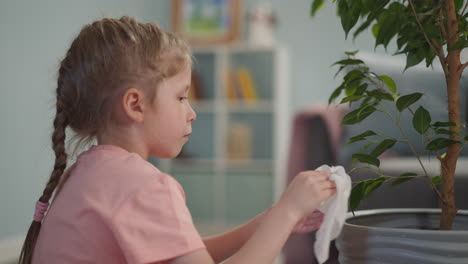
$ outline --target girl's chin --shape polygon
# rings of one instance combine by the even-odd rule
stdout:
[[[182,148],[177,149],[179,150],[170,150],[163,152],[156,152],[151,155],[152,156],[159,158],[166,159],[172,159],[178,157],[181,152]]]

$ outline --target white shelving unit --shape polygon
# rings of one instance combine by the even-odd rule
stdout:
[[[216,223],[220,225],[228,225],[243,221],[259,213],[278,199],[284,187],[286,175],[287,153],[289,144],[288,95],[289,71],[287,50],[282,46],[264,47],[256,47],[242,45],[200,48],[193,51],[195,59],[194,70],[201,76],[204,98],[191,103],[198,116],[193,125],[193,134],[184,149],[185,156],[171,160],[160,160],[156,162],[159,168],[175,177],[183,186],[187,196],[187,202],[196,223]],[[254,104],[228,100],[225,91],[225,78],[227,71],[237,67],[246,67],[251,74],[256,86],[258,97]],[[227,155],[227,144],[230,125],[240,120],[252,127],[252,158],[230,160]]]

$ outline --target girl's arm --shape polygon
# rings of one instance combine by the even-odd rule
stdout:
[[[298,222],[319,206],[321,202],[333,195],[335,191],[334,183],[328,180],[329,175],[321,172],[309,171],[298,174],[283,194],[279,202],[266,213],[257,229],[247,242],[226,261],[225,264],[241,264],[248,263],[263,264],[272,263],[280,251],[294,227]],[[201,249],[176,258],[170,263],[177,264],[211,264],[215,262],[206,249]],[[230,250],[234,250],[233,246]]]
[[[262,222],[252,236],[248,237],[251,231],[250,228],[255,228],[255,218],[251,221],[231,231],[216,237],[208,239],[209,241],[206,245],[207,249],[198,250],[175,259],[170,264],[209,264],[220,263],[223,259],[232,255],[232,257],[223,263],[228,264],[253,263],[263,264],[272,263],[280,251],[290,234],[294,226],[301,218],[293,214],[282,206],[275,206],[267,212]],[[221,239],[228,239],[223,241]],[[247,242],[241,242],[247,240]]]
[[[271,208],[270,209],[258,215],[244,224],[224,233],[210,237],[206,237],[203,239],[207,250],[217,264],[233,255],[236,252],[246,243],[257,229]],[[318,229],[323,219],[323,214],[319,211],[316,210],[310,214],[301,221],[295,225],[291,234],[299,234],[311,232]]]
[[[268,211],[267,211],[255,217],[246,223],[239,226],[231,230],[221,234],[209,237],[203,238],[206,248],[216,263],[219,263],[233,255],[236,252],[247,242],[252,235],[257,229],[262,219]]]

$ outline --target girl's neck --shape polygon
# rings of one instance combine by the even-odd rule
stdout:
[[[98,135],[97,140],[98,145],[112,145],[117,146],[126,150],[131,153],[136,153],[140,155],[143,159],[147,160],[149,157],[149,152],[143,141],[139,140],[141,137],[136,130],[130,129],[126,129],[126,131],[115,129],[111,129],[112,133],[105,132]]]

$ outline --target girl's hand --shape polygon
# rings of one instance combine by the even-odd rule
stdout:
[[[283,193],[277,205],[285,209],[286,212],[296,218],[298,222],[308,216],[312,212],[318,208],[321,202],[334,195],[336,191],[336,187],[334,182],[329,180],[330,174],[322,171],[304,171],[295,176],[294,178]]]
[[[320,226],[323,220],[324,215],[321,211],[317,210],[315,210],[310,214],[306,217],[304,218],[296,224],[292,231],[292,234],[299,234],[308,233],[317,230]]]

